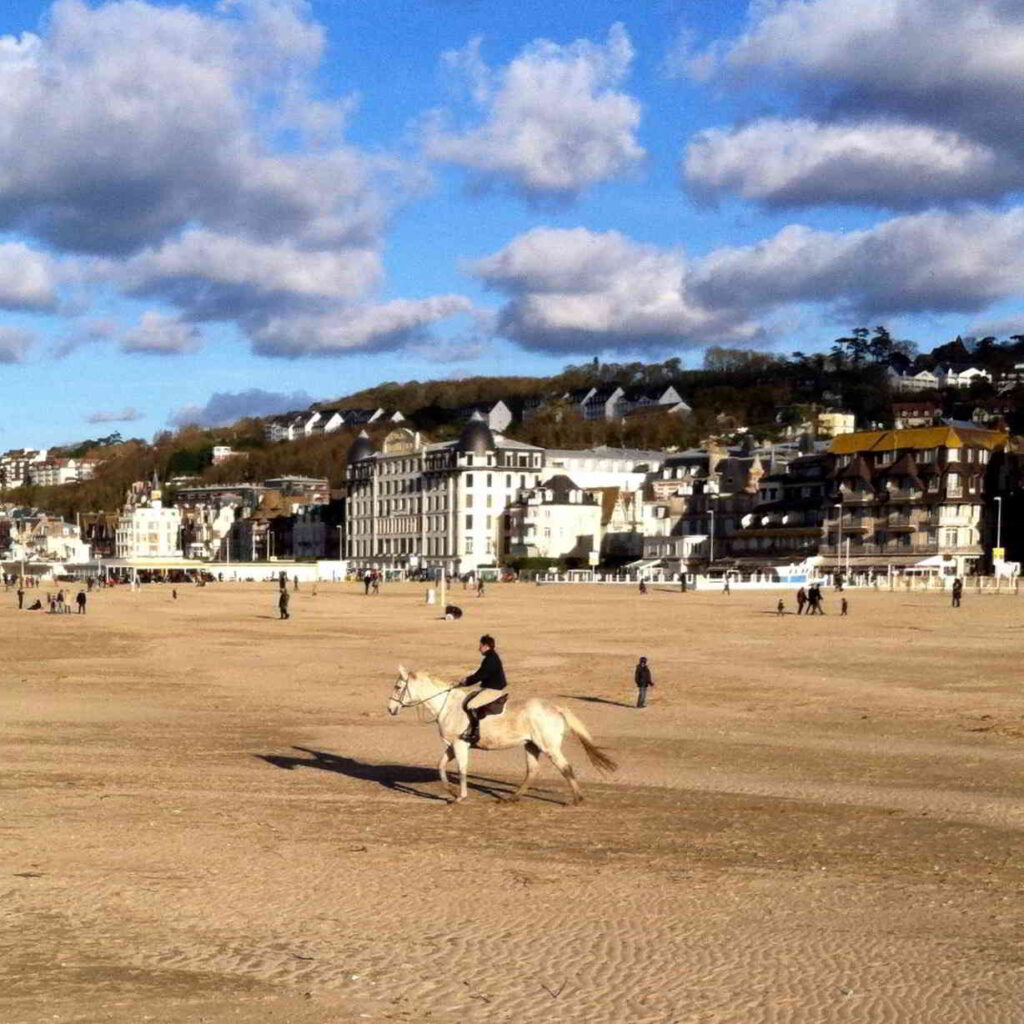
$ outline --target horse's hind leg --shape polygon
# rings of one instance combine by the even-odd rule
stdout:
[[[450,781],[447,772],[447,766],[449,762],[455,759],[455,754],[452,746],[449,744],[444,747],[438,765],[439,774],[442,784],[448,791],[453,792],[455,788]]]
[[[584,800],[579,786],[576,780],[574,771],[571,765],[559,748],[554,748],[548,752],[552,761],[559,770],[571,788],[574,804],[579,804]]]
[[[522,795],[530,786],[536,774],[541,751],[539,747],[529,740],[524,747],[526,762],[526,774],[522,783],[515,792],[508,797],[508,801],[515,802],[519,800]]]

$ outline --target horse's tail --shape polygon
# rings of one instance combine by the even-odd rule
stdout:
[[[595,744],[592,737],[584,724],[570,709],[559,706],[555,708],[563,718],[568,728],[577,738],[583,747],[592,765],[602,772],[613,772],[617,770],[617,763]]]

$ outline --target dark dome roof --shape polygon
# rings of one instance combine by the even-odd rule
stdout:
[[[348,450],[347,459],[349,463],[352,463],[364,460],[372,456],[375,452],[373,445],[365,429],[357,437]]]
[[[493,435],[485,420],[479,412],[475,412],[463,430],[456,446],[456,451],[478,454],[484,454],[495,449],[495,443]]]

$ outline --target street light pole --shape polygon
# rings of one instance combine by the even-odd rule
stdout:
[[[1001,496],[997,496],[995,499],[997,503],[997,528],[996,547],[1001,549],[1001,522],[1002,502],[1003,500]]]
[[[709,510],[710,518],[710,528],[709,545],[710,549],[709,554],[709,568],[713,565],[714,559],[715,522],[715,512],[713,508]]]
[[[837,525],[836,558],[836,571],[840,572],[842,568],[842,527],[843,507],[841,502],[833,504],[833,507],[839,510]]]

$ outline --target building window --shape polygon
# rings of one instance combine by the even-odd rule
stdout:
[[[465,483],[467,488],[473,486],[473,474],[468,472],[465,476]]]
[[[467,494],[465,498],[465,507],[469,508],[473,507],[473,494]]]
[[[465,550],[466,554],[473,554],[473,538],[468,536],[465,540]]]
[[[946,529],[944,532],[944,544],[948,547],[956,547],[958,542],[958,530],[954,528],[955,529]]]
[[[465,517],[465,528],[470,531],[473,527],[473,516],[468,514]]]

